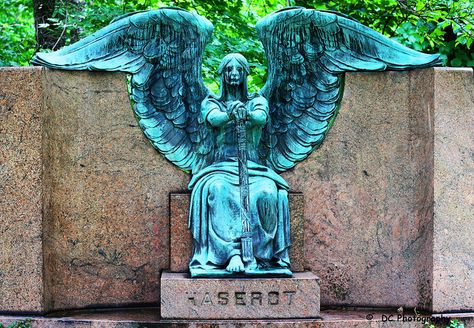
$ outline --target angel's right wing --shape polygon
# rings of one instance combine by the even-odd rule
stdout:
[[[180,9],[172,8],[164,8],[156,10],[134,13],[121,16],[99,31],[80,41],[53,53],[37,53],[31,63],[57,69],[76,70],[119,71],[132,74],[131,87],[131,94],[134,104],[133,108],[140,126],[148,139],[166,158],[184,170],[198,171],[203,165],[212,160],[212,146],[209,133],[200,118],[200,106],[202,101],[209,92],[202,80],[201,72],[202,56],[213,30],[212,24],[205,18]]]

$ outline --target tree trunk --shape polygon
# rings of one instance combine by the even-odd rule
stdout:
[[[69,38],[71,43],[78,40],[79,31],[64,27],[67,23],[71,13],[76,13],[83,10],[85,3],[79,0],[33,0],[34,4],[34,11],[36,38],[36,50],[43,49],[49,49],[56,50],[65,45],[66,39]],[[50,20],[54,17],[61,24],[55,24],[57,23]]]
[[[57,26],[51,25],[49,19],[53,17],[56,1],[54,0],[34,0],[34,8],[35,28],[36,34],[37,50],[42,49],[53,49],[57,42],[58,38]]]

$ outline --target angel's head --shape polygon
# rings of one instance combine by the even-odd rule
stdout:
[[[233,53],[225,56],[222,61],[218,69],[218,73],[221,78],[221,98],[224,97],[230,88],[239,88],[242,92],[244,97],[248,97],[247,82],[247,77],[250,71],[248,62],[244,56],[238,53]]]

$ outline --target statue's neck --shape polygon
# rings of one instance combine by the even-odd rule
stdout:
[[[222,99],[226,102],[237,101],[237,100],[241,101],[245,101],[248,100],[243,98],[246,98],[242,86],[236,86],[226,85],[226,91],[224,94],[224,99]]]

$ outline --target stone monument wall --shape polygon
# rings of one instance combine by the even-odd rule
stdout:
[[[154,151],[137,126],[129,104],[125,75],[109,73],[65,72],[36,68],[7,68],[0,70],[0,248],[0,312],[43,312],[62,309],[150,304],[159,305],[159,271],[169,268],[169,194],[185,192],[189,177]],[[345,94],[340,114],[321,149],[284,176],[295,192],[303,192],[305,208],[305,267],[321,277],[321,305],[421,307],[438,311],[474,310],[473,169],[474,84],[472,69],[446,69],[436,68],[406,72],[360,73],[347,74]]]
[[[42,168],[42,123],[43,115],[41,77],[41,70],[28,68],[0,69],[0,312],[41,312],[44,308],[43,264],[42,201],[43,197]]]
[[[390,72],[378,74],[357,73],[347,76],[343,105],[334,125],[321,149],[284,176],[292,186],[305,195],[305,200],[308,225],[305,230],[305,248],[309,268],[320,275],[322,303],[334,305],[339,304],[377,306],[390,306],[405,305],[423,307],[429,306],[431,277],[428,268],[432,266],[425,254],[432,253],[432,194],[433,165],[432,124],[433,100],[432,95],[433,69],[408,72]]]
[[[474,78],[472,70],[445,70],[436,70],[434,88],[434,113],[432,117],[434,128],[434,178],[433,182],[434,198],[433,208],[434,212],[433,243],[433,273],[432,298],[434,311],[461,310],[474,309]]]

